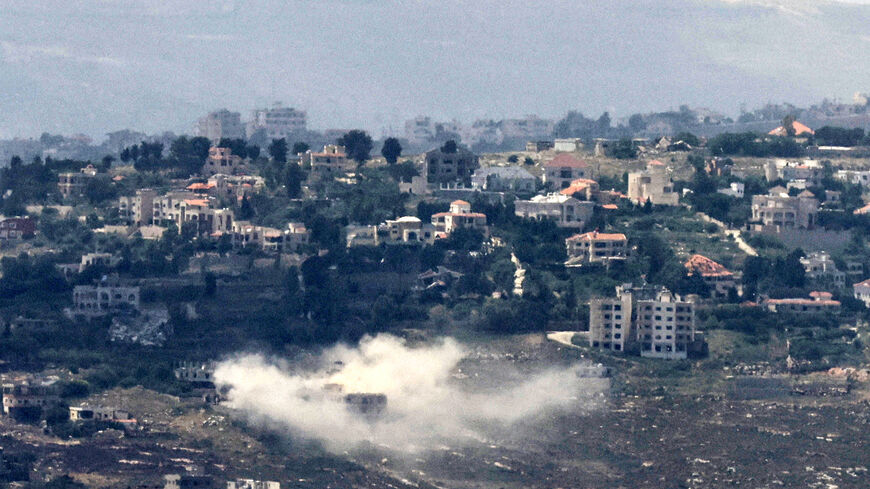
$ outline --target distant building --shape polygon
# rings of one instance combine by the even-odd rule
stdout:
[[[148,225],[152,223],[154,207],[154,201],[156,197],[156,191],[152,189],[138,189],[135,196],[120,196],[118,205],[119,217],[127,223],[137,227]]]
[[[473,188],[489,191],[500,192],[509,191],[530,193],[535,191],[536,183],[536,178],[530,173],[521,167],[509,166],[501,167],[495,166],[478,168],[471,177],[471,184]]]
[[[216,144],[223,138],[240,139],[246,139],[245,128],[241,121],[241,117],[239,113],[235,112],[231,112],[226,109],[222,109],[211,113],[199,119],[196,124],[194,130],[194,136],[207,138]]]
[[[565,266],[581,266],[588,263],[605,263],[615,260],[624,260],[629,254],[628,242],[626,236],[621,233],[600,233],[596,231],[575,235],[566,239],[566,243],[568,260]]]
[[[589,343],[591,347],[616,351],[639,350],[641,356],[668,359],[687,359],[688,352],[696,347],[695,314],[695,306],[693,302],[683,300],[663,287],[655,286],[633,287],[630,283],[617,287],[617,297],[590,300]]]
[[[526,144],[526,152],[539,152],[546,151],[550,150],[554,148],[554,142],[549,140],[540,140],[536,141],[528,141]]]
[[[244,159],[237,155],[233,155],[231,148],[215,147],[209,148],[209,155],[203,165],[202,174],[206,176],[210,176],[218,174],[234,175],[246,170]]]
[[[728,188],[718,189],[717,192],[725,195],[740,199],[744,198],[745,194],[745,184],[741,182],[732,182]]]
[[[275,139],[284,139],[289,143],[294,135],[301,133],[306,131],[307,115],[305,111],[298,110],[277,104],[273,107],[264,109],[255,109],[251,114],[251,120],[247,123],[246,132],[249,139],[257,132],[263,130],[268,142]]]
[[[413,145],[421,145],[430,142],[435,139],[437,132],[436,123],[429,117],[419,116],[411,120],[405,121],[405,138]]]
[[[74,422],[83,421],[127,422],[135,422],[135,419],[131,416],[129,412],[122,410],[100,406],[91,406],[86,405],[82,406],[73,406],[69,407],[69,419]]]
[[[322,152],[315,152],[309,151],[302,155],[302,162],[311,166],[310,177],[320,179],[330,179],[343,176],[348,172],[354,169],[353,162],[349,159],[343,146],[333,145],[325,145]]]
[[[595,203],[586,201],[580,201],[572,197],[555,193],[551,194],[534,196],[529,200],[515,200],[515,214],[520,217],[541,220],[553,220],[558,227],[575,228],[581,229],[592,216]]]
[[[836,264],[828,253],[824,251],[812,252],[799,260],[804,267],[806,279],[816,283],[829,283],[838,288],[845,287],[846,281],[846,273],[839,270]]]
[[[279,253],[297,252],[310,242],[310,233],[302,223],[288,223],[288,229],[282,230],[270,227],[253,225],[248,221],[235,221],[231,229],[232,243],[235,248],[242,248],[253,247],[266,252]]]
[[[450,204],[450,208],[448,212],[435,213],[431,217],[431,223],[438,232],[448,235],[457,229],[474,229],[480,231],[483,235],[488,235],[487,219],[486,215],[482,213],[472,212],[470,203],[460,200],[456,200]]]
[[[262,481],[250,479],[237,479],[236,481],[227,481],[227,489],[280,489],[280,483],[273,481]]]
[[[776,160],[768,161],[765,165],[765,176],[768,181],[773,181],[781,179],[787,182],[798,180],[806,181],[808,186],[820,185],[824,170],[817,160],[805,160],[801,162],[794,162],[781,159]]]
[[[688,261],[684,264],[687,270],[688,275],[699,275],[707,286],[713,296],[722,296],[727,295],[729,289],[736,288],[736,281],[733,273],[717,262],[702,255],[696,254],[690,257]]]
[[[564,189],[571,185],[572,181],[577,179],[592,178],[592,173],[588,164],[570,154],[564,153],[558,155],[549,162],[544,163],[544,172],[543,181],[550,189],[557,190]]]
[[[216,489],[213,479],[210,477],[201,475],[181,474],[164,475],[165,484],[164,485],[164,489]]]
[[[653,160],[648,163],[646,170],[638,172],[629,173],[628,180],[628,197],[634,202],[638,204],[643,204],[648,201],[655,205],[677,205],[679,201],[678,193],[674,192],[673,183],[666,166],[661,162],[657,160]]]
[[[782,229],[813,229],[816,225],[819,202],[811,192],[805,191],[794,197],[788,195],[787,191],[781,187],[773,187],[767,195],[755,195],[752,199],[752,221],[756,230],[769,229],[775,231]]]
[[[584,146],[581,139],[577,138],[571,138],[567,139],[555,139],[553,145],[553,150],[557,152],[578,152],[582,150]]]
[[[70,172],[60,173],[58,177],[58,189],[64,199],[68,199],[72,197],[78,197],[84,195],[84,191],[87,184],[97,173],[96,169],[91,165],[87,166],[78,172]]]
[[[793,313],[797,314],[814,313],[839,313],[841,305],[840,301],[832,300],[832,294],[827,292],[814,291],[810,293],[811,299],[799,298],[771,299],[767,299],[762,303],[769,311],[780,313]]]
[[[423,243],[430,244],[434,243],[437,230],[434,225],[427,223],[424,224],[419,218],[412,216],[405,216],[394,220],[387,220],[383,226],[385,237],[384,241],[394,243]]]
[[[94,266],[101,266],[110,267],[116,264],[113,255],[110,253],[88,253],[83,255],[82,255],[79,267],[79,273],[83,272],[86,268]]]
[[[429,185],[451,182],[460,182],[470,184],[472,174],[479,166],[478,156],[461,146],[457,146],[455,152],[445,152],[443,147],[431,150],[422,155],[423,173]]]
[[[550,137],[553,131],[555,124],[553,120],[540,118],[535,115],[529,115],[521,119],[505,119],[499,122],[499,128],[505,138],[523,139],[527,140],[532,139],[540,139]]]
[[[216,208],[218,201],[213,198],[204,198],[191,191],[172,191],[162,196],[155,198],[153,204],[153,224],[165,224],[174,223],[180,230],[184,225],[193,226],[197,235],[211,235],[230,232],[234,221],[234,214],[231,208]]]
[[[378,231],[377,226],[371,225],[347,225],[344,229],[347,247],[349,248],[357,246],[376,246],[379,244]]]
[[[860,185],[864,187],[870,187],[870,170],[839,170],[836,174],[837,179],[851,183]]]
[[[870,308],[870,279],[853,284],[853,293],[855,298],[863,302],[866,307]]]
[[[33,417],[38,418],[43,409],[55,405],[59,402],[59,398],[56,387],[52,381],[29,376],[14,378],[4,378],[2,385],[2,406],[4,415],[16,417]]]
[[[0,241],[5,240],[10,240],[27,239],[31,238],[35,235],[36,227],[36,221],[34,218],[26,217],[11,217],[0,220]]]
[[[105,278],[95,285],[76,285],[73,290],[73,309],[68,311],[70,317],[81,316],[88,318],[103,316],[110,314],[132,310],[140,310],[140,286],[127,285],[114,278]]]

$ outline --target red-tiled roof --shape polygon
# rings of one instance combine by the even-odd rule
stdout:
[[[868,279],[861,282],[853,284],[853,287],[864,286],[870,287],[870,279]]]
[[[470,205],[470,203],[466,201],[462,200],[456,200],[452,202],[451,201],[451,205]]]
[[[588,188],[592,186],[596,186],[599,184],[595,181],[590,179],[577,179],[572,181],[570,186],[560,191],[561,194],[570,196],[575,193],[584,191]]]
[[[722,265],[702,255],[696,254],[691,256],[689,260],[684,264],[690,273],[698,273],[704,277],[730,276],[734,274],[728,270]]]
[[[485,213],[477,213],[473,212],[463,213],[442,212],[438,213],[432,214],[432,217],[458,216],[479,217],[486,217]]]
[[[605,204],[601,206],[603,209],[612,210],[617,210],[618,208],[618,206],[614,204]]]
[[[814,134],[813,130],[805,125],[795,120],[792,125],[792,126],[795,131],[795,135],[808,134]],[[768,133],[769,135],[782,136],[786,136],[787,132],[783,126],[779,126]]]
[[[588,167],[587,163],[577,158],[570,154],[566,153],[561,153],[552,160],[544,164],[545,167],[561,167],[584,168]]]
[[[657,166],[665,166],[665,164],[658,160],[653,160],[649,162],[648,165]]]
[[[804,298],[787,298],[785,299],[768,299],[764,302],[765,304],[782,305],[811,305],[834,306],[839,306],[841,305],[840,301],[832,300],[802,299]]]
[[[185,203],[188,205],[207,207],[209,204],[208,200],[204,199],[185,199]]]
[[[582,241],[605,240],[613,241],[617,240],[626,241],[626,236],[621,233],[602,233],[595,231],[585,233],[572,236],[567,239],[569,241]]]
[[[814,298],[825,299],[831,299],[833,295],[832,293],[823,291],[812,291],[809,295]]]
[[[186,187],[189,190],[208,190],[215,187],[215,184],[211,183],[204,183],[196,182],[191,184]]]

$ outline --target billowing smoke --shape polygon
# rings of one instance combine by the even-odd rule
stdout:
[[[465,439],[483,440],[485,428],[496,426],[507,427],[550,410],[563,408],[584,409],[595,403],[602,390],[601,383],[579,378],[573,369],[561,368],[522,374],[504,375],[513,370],[508,361],[489,367],[500,379],[489,383],[481,382],[481,373],[468,380],[461,364],[468,352],[465,346],[450,338],[441,339],[423,346],[409,347],[399,338],[387,334],[365,339],[356,347],[336,346],[320,355],[318,369],[294,370],[282,362],[269,360],[259,355],[246,355],[219,363],[215,373],[216,384],[227,389],[227,405],[243,412],[253,421],[288,430],[295,434],[322,440],[331,450],[343,450],[365,442],[408,451],[428,448],[440,443]],[[387,401],[386,409],[380,414],[367,415],[347,405],[345,395],[353,393],[385,394]]]

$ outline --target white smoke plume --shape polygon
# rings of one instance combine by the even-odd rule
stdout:
[[[599,399],[603,385],[577,377],[575,369],[563,368],[519,376],[519,380],[472,388],[456,378],[461,376],[458,366],[468,350],[454,339],[445,338],[420,347],[407,347],[400,338],[384,334],[363,339],[357,347],[337,346],[325,351],[319,360],[321,368],[297,372],[281,362],[269,360],[260,355],[247,355],[222,362],[217,366],[214,377],[219,387],[227,388],[227,405],[244,413],[253,421],[288,430],[297,435],[322,440],[330,450],[344,450],[365,442],[406,451],[425,449],[440,443],[465,439],[481,440],[483,426],[510,426],[551,409],[562,408],[586,409]],[[365,416],[347,407],[342,396],[331,392],[323,386],[341,385],[344,393],[381,393],[387,396],[387,409],[378,417]],[[496,369],[503,373],[511,368],[506,362]]]

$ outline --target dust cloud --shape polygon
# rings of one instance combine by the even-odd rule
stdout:
[[[411,347],[395,336],[383,334],[363,339],[358,346],[336,346],[320,354],[317,368],[303,370],[293,369],[285,362],[254,354],[244,355],[221,362],[215,372],[216,385],[226,391],[227,405],[243,413],[252,421],[299,436],[321,440],[329,450],[347,450],[366,442],[403,451],[416,451],[463,440],[483,440],[485,431],[491,427],[513,428],[523,421],[556,409],[585,409],[600,402],[601,383],[579,377],[575,368],[557,368],[515,375],[509,380],[471,383],[463,380],[465,367],[459,365],[469,353],[469,348],[450,338],[442,338],[421,346]],[[352,393],[386,394],[387,408],[378,415],[365,415],[349,407],[343,396]],[[504,360],[488,370],[502,373],[512,371],[512,365]]]

